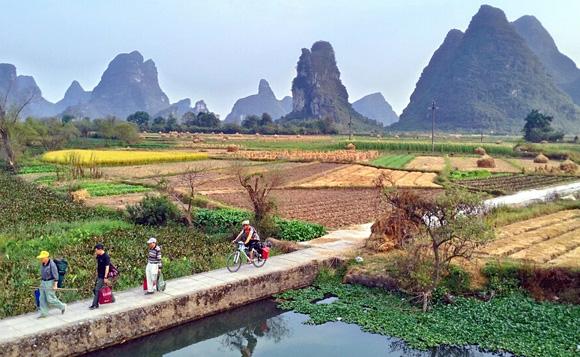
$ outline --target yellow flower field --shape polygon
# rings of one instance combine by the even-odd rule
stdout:
[[[189,161],[208,159],[207,153],[200,153],[177,151],[136,151],[106,150],[60,150],[45,153],[42,157],[42,161],[60,164],[66,164],[72,161],[76,161],[86,165],[90,164],[109,165],[127,165],[144,164],[164,162]]]

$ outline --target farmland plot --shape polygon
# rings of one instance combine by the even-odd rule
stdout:
[[[502,257],[552,266],[565,266],[580,267],[580,214],[580,210],[568,210],[508,225],[500,229],[496,240],[488,244],[481,250],[481,254],[491,258]]]
[[[433,171],[437,172],[443,170],[445,166],[445,159],[440,156],[418,156],[406,165],[406,169],[414,169],[428,171]]]
[[[171,162],[186,161],[203,160],[208,158],[208,153],[180,151],[157,151],[103,150],[76,150],[67,150],[51,151],[44,154],[41,158],[42,161],[60,164],[68,164],[71,160],[75,160],[84,165],[89,165],[94,164],[108,166],[145,164],[163,162]]]
[[[481,179],[465,179],[455,182],[459,185],[471,189],[492,192],[499,192],[507,194],[523,190],[544,187],[578,180],[578,177],[562,176],[532,175],[511,175],[507,176],[498,176]]]
[[[282,217],[290,219],[298,219],[318,223],[330,228],[337,228],[357,224],[369,223],[375,220],[377,216],[385,212],[385,207],[380,205],[378,192],[374,189],[283,189],[271,191],[276,204],[278,214]],[[251,205],[245,192],[211,193],[209,198],[240,208],[251,209]]]
[[[478,168],[477,163],[478,157],[450,157],[451,165],[452,168],[457,170],[464,171],[469,171],[474,170],[483,169],[487,170],[491,172],[496,172],[517,173],[522,171],[513,165],[500,158],[494,158],[496,166],[495,168]]]
[[[330,172],[325,175],[303,183],[297,186],[303,188],[323,188],[346,187],[375,187],[375,181],[382,173],[390,175],[396,186],[401,187],[424,188],[438,188],[442,187],[434,183],[436,177],[436,173],[428,173],[408,171],[401,171],[386,169],[378,169],[373,167],[357,165],[348,165],[343,168]]]

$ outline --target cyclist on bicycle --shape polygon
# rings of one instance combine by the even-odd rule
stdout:
[[[238,236],[231,243],[235,243],[240,240],[243,239],[246,249],[248,249],[250,253],[250,259],[249,263],[252,263],[254,258],[254,249],[259,253],[261,251],[260,242],[260,238],[255,228],[251,226],[249,220],[244,220],[242,223],[242,229]]]

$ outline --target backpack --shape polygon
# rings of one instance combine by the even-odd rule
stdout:
[[[57,287],[62,289],[63,285],[64,279],[68,269],[68,262],[64,259],[53,259],[52,261],[54,262],[57,267],[58,273],[58,277],[54,277],[57,281]]]
[[[109,265],[109,271],[107,277],[107,278],[112,279],[118,278],[119,272],[116,266],[111,263]]]

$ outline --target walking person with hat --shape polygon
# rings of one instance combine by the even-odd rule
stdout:
[[[154,293],[157,285],[159,272],[162,267],[161,252],[161,247],[157,243],[157,238],[152,237],[147,240],[148,247],[147,264],[145,272],[146,272],[147,289],[146,296]]]
[[[58,308],[63,315],[67,306],[56,297],[56,293],[59,275],[57,267],[54,261],[50,259],[50,255],[48,251],[41,251],[37,258],[41,263],[40,271],[41,279],[39,303],[40,314],[39,318],[43,318],[48,316],[48,313],[51,306]]]

